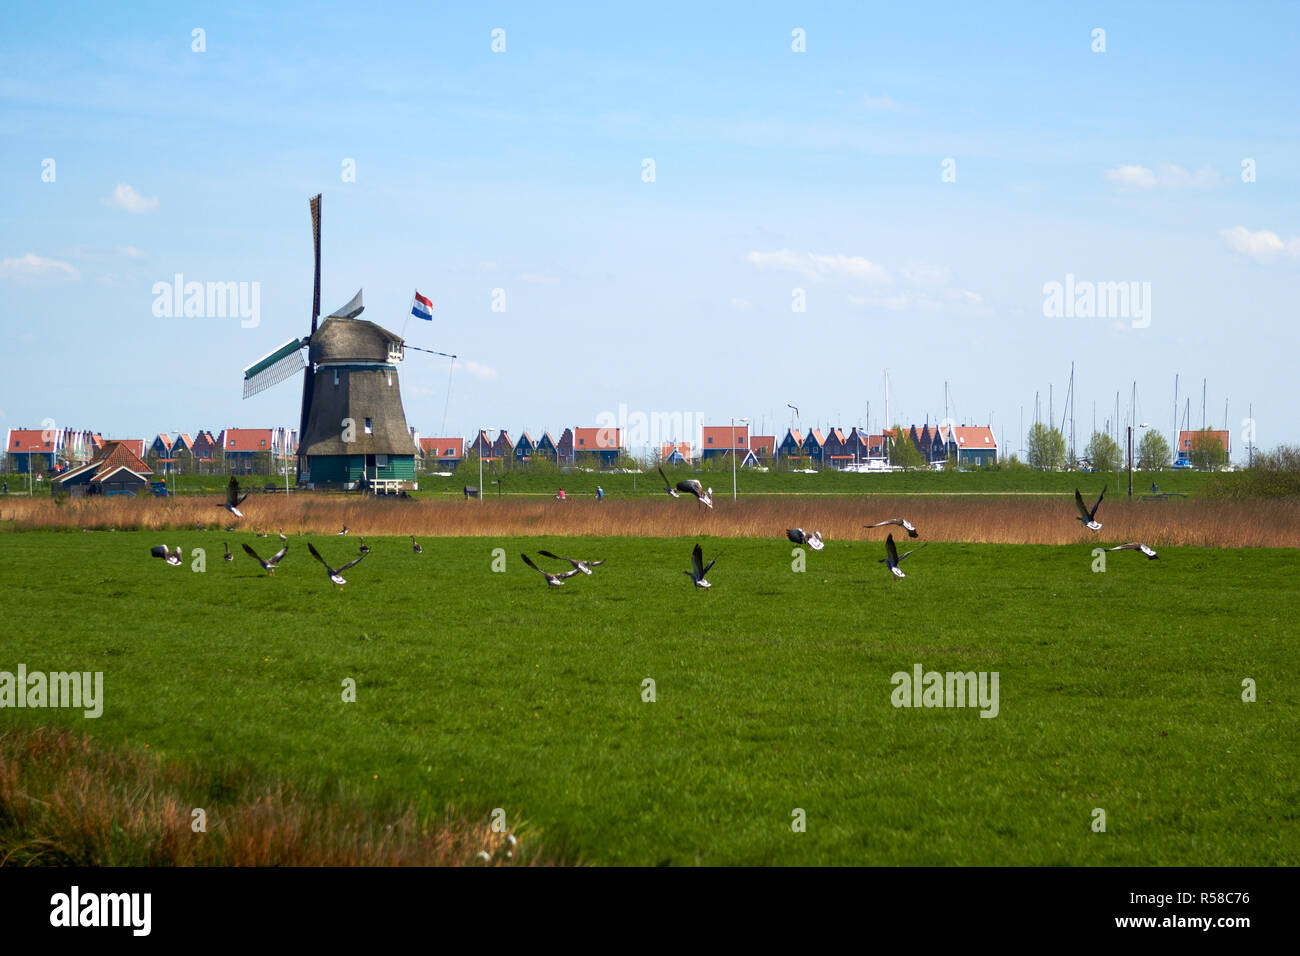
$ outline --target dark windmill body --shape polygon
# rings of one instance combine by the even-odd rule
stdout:
[[[320,195],[311,199],[315,260],[311,335],[300,340],[293,340],[245,370],[244,398],[288,378],[302,368],[304,375],[299,434],[298,483],[309,488],[362,488],[379,493],[389,493],[415,487],[415,442],[406,424],[397,369],[405,352],[402,338],[371,322],[357,318],[364,308],[361,291],[345,306],[320,322]],[[308,358],[305,369],[300,350],[306,347]]]

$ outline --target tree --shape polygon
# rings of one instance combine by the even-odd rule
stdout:
[[[1202,470],[1208,470],[1227,463],[1228,458],[1221,439],[1209,429],[1203,429],[1195,432],[1191,440],[1191,447],[1189,457],[1193,467]]]
[[[906,432],[901,426],[895,426],[889,441],[889,460],[892,465],[907,468],[923,468],[926,464],[925,457],[912,441]]]
[[[1095,471],[1101,471],[1112,472],[1120,469],[1123,457],[1119,445],[1107,434],[1100,432],[1094,432],[1085,450],[1085,454]]]
[[[1061,431],[1053,426],[1036,423],[1030,430],[1027,443],[1027,460],[1029,465],[1038,470],[1062,470],[1066,464],[1065,441]]]
[[[1170,447],[1167,441],[1159,431],[1151,430],[1144,434],[1139,444],[1137,468],[1143,471],[1161,471],[1168,467],[1171,459]]]

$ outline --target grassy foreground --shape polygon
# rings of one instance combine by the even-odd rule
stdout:
[[[1300,863],[1297,697],[1298,550],[1171,548],[1153,562],[1129,552],[1108,555],[1106,572],[1093,573],[1090,547],[934,543],[904,562],[907,580],[893,581],[879,563],[879,541],[831,542],[797,574],[785,539],[703,539],[707,559],[721,550],[710,593],[694,591],[683,574],[694,539],[431,538],[417,557],[405,539],[367,539],[374,550],[338,594],[305,550],[308,539],[337,565],[355,554],[355,538],[291,538],[289,555],[272,579],[244,555],[225,565],[220,540],[247,541],[269,553],[273,539],[194,532],[181,536],[187,564],[176,569],[148,556],[148,547],[177,537],[150,532],[27,532],[0,537],[0,605],[6,624],[0,671],[104,671],[104,716],[93,720],[69,710],[0,709],[0,730],[51,725],[89,734],[106,745],[200,767],[241,766],[295,782],[307,792],[359,794],[376,805],[411,803],[425,817],[453,807],[480,821],[502,808],[507,825],[538,829],[567,858],[602,863],[1293,865]],[[984,720],[977,709],[894,708],[891,674],[923,669],[1000,672],[999,715]],[[541,549],[609,560],[594,575],[551,589],[518,558]],[[1258,702],[1241,701],[1243,678],[1258,682]],[[206,549],[206,571],[190,570],[195,547]],[[1092,832],[1094,808],[1106,810],[1106,833]],[[346,678],[356,680],[356,703],[340,699]],[[806,811],[807,832],[791,831],[794,810]],[[495,548],[504,549],[507,571],[492,572]],[[645,679],[655,681],[655,702],[643,701]]]

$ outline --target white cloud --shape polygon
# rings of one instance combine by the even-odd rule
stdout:
[[[1155,170],[1139,165],[1123,165],[1105,171],[1104,176],[1106,181],[1124,188],[1147,189],[1211,188],[1222,184],[1222,179],[1218,172],[1208,168],[1192,173],[1174,164],[1159,164]]]
[[[75,281],[80,279],[80,272],[68,262],[43,258],[30,252],[20,257],[0,259],[0,278],[9,279],[21,282],[27,282],[45,279]]]
[[[474,377],[482,380],[493,379],[497,377],[497,369],[472,361],[462,361],[459,367]]]
[[[1224,237],[1232,248],[1239,253],[1263,262],[1271,261],[1283,253],[1292,258],[1300,259],[1300,237],[1283,240],[1275,232],[1268,230],[1251,231],[1240,225],[1227,229],[1220,230],[1220,235]]]
[[[951,280],[951,273],[947,267],[924,263],[914,263],[906,266],[901,270],[902,279],[910,283],[928,286],[940,286],[947,285]]]
[[[125,183],[119,183],[116,187],[112,196],[102,201],[106,205],[135,214],[140,214],[154,211],[160,207],[160,200],[156,197],[145,197],[141,195],[131,186]]]
[[[875,110],[896,112],[901,111],[902,107],[887,94],[883,94],[879,96],[873,96],[868,94],[863,97],[863,105],[870,109]]]
[[[782,250],[774,252],[750,251],[746,259],[758,268],[792,271],[816,281],[821,281],[827,278],[851,278],[883,285],[892,281],[890,274],[884,268],[861,257],[840,255],[825,255]]]

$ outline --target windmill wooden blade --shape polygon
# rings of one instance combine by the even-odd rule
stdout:
[[[247,399],[291,377],[304,368],[306,363],[301,352],[305,343],[298,339],[291,339],[282,346],[253,364],[244,369],[243,398]]]

